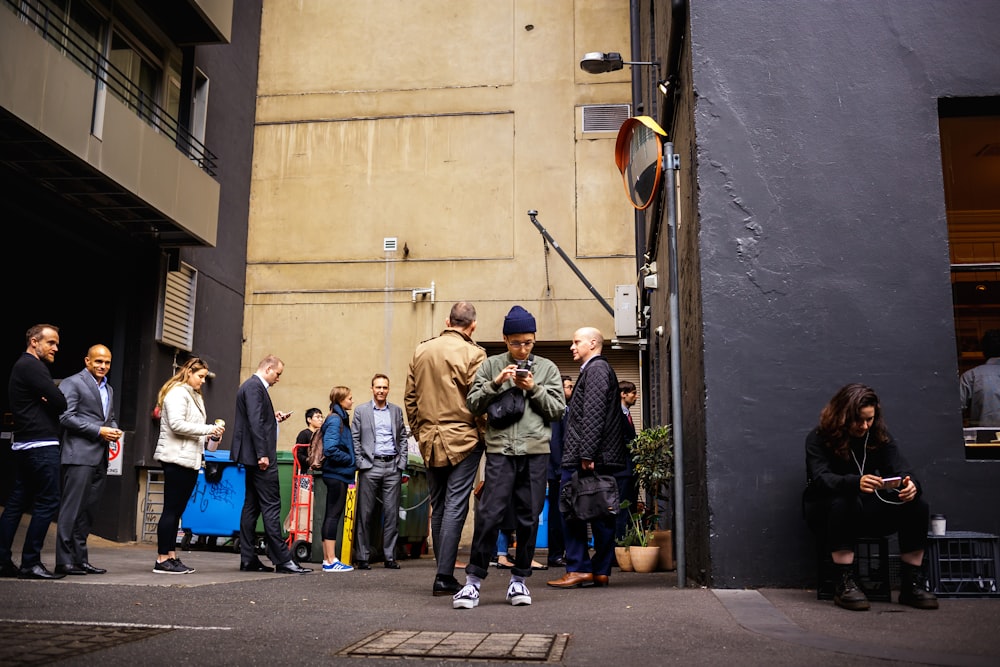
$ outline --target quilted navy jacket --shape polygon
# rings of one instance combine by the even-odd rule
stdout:
[[[618,380],[614,371],[603,356],[598,355],[590,359],[579,375],[570,400],[563,445],[562,468],[577,469],[582,459],[593,460],[599,471],[613,472],[625,467],[626,455]]]

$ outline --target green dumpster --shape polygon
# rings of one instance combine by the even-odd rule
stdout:
[[[427,551],[427,541],[429,530],[429,489],[426,469],[421,456],[410,453],[406,470],[407,478],[401,489],[400,500],[399,536],[397,546],[397,553],[405,554],[407,558],[418,558]]]

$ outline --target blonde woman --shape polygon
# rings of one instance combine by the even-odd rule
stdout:
[[[164,496],[163,507],[157,528],[158,555],[152,572],[160,574],[189,574],[196,570],[185,565],[177,558],[175,550],[176,538],[181,516],[196,485],[203,458],[205,435],[221,437],[225,427],[208,424],[201,390],[209,371],[207,364],[199,358],[191,358],[161,388],[158,397],[160,412],[160,432],[153,458],[161,463],[164,473]]]

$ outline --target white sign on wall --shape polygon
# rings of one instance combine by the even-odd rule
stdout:
[[[109,461],[107,475],[122,476],[122,468],[124,441],[124,435],[117,441],[109,443]]]

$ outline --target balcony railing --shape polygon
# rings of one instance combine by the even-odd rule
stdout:
[[[93,77],[96,83],[95,94],[99,94],[100,86],[105,86],[107,90],[152,127],[170,138],[178,148],[208,174],[215,177],[217,166],[217,157],[185,127],[131,80],[71,25],[43,3],[30,4],[16,0],[2,0],[21,20],[30,25],[46,40]]]

